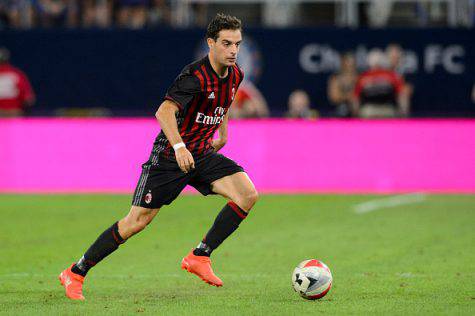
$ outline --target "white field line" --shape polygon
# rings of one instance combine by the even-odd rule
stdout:
[[[411,194],[406,194],[376,199],[357,204],[353,207],[353,211],[358,214],[362,214],[382,209],[405,205],[420,203],[427,200],[427,195],[422,193],[409,193]]]
[[[112,275],[95,275],[94,278],[101,279],[127,279],[131,280],[136,279],[146,279],[175,278],[179,278],[188,275],[185,273],[170,273],[166,274],[134,274]],[[48,274],[39,274],[23,272],[18,273],[0,274],[0,279],[11,279],[34,278],[51,278],[53,279],[58,277],[58,275]],[[275,277],[269,274],[253,274],[239,275],[234,274],[230,275],[227,275],[227,277],[238,277],[242,279],[269,278]],[[226,273],[221,275],[226,276]]]

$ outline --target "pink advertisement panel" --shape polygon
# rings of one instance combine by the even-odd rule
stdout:
[[[395,120],[373,121],[351,120],[251,120],[230,122],[228,143],[222,152],[242,165],[261,192],[290,193],[330,192],[341,193],[382,193],[422,191],[426,192],[475,193],[475,120]],[[141,165],[148,157],[154,138],[159,131],[158,123],[153,119],[0,119],[0,192],[132,192],[140,175]]]

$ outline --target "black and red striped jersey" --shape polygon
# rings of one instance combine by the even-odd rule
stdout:
[[[220,126],[232,102],[244,75],[238,65],[230,66],[226,77],[220,78],[211,66],[208,56],[205,57],[186,66],[167,91],[165,99],[175,102],[179,108],[176,116],[179,132],[186,146],[193,156],[197,158],[213,151],[211,144],[214,133]],[[159,157],[174,160],[175,156],[174,151],[162,130],[155,140],[149,163],[154,164],[158,162]]]

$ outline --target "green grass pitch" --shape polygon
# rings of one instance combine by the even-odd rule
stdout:
[[[15,315],[57,314],[80,315],[108,314],[197,315],[275,315],[352,314],[441,314],[475,314],[475,195],[430,195],[411,204],[386,206],[363,214],[355,213],[355,207],[365,201],[381,199],[385,196],[350,195],[264,195],[236,233],[212,255],[214,271],[224,280],[224,288],[214,288],[180,269],[180,260],[204,235],[224,203],[221,197],[181,196],[171,206],[163,208],[155,220],[145,231],[129,240],[117,251],[91,271],[85,282],[86,302],[74,302],[67,299],[56,277],[60,271],[79,258],[99,233],[128,211],[131,197],[127,195],[1,195],[0,203],[0,313]],[[335,285],[326,297],[318,301],[305,301],[291,289],[291,272],[300,261],[311,258],[321,259],[331,268]]]

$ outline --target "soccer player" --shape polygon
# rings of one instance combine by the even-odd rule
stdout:
[[[218,14],[208,25],[206,36],[209,52],[207,56],[186,66],[175,80],[168,90],[163,102],[156,112],[156,117],[161,127],[161,131],[156,139],[149,159],[142,167],[142,173],[135,191],[130,212],[123,218],[104,231],[79,260],[61,273],[59,277],[68,298],[83,300],[82,288],[85,276],[91,268],[113,252],[130,237],[144,229],[154,218],[162,206],[170,204],[188,184],[194,187],[203,195],[219,194],[228,200],[217,216],[213,224],[202,241],[182,259],[181,267],[197,276],[210,285],[219,287],[224,284],[214,273],[211,267],[210,255],[221,243],[237,229],[258,199],[257,191],[243,168],[230,159],[217,153],[227,142],[227,133],[228,111],[238,88],[243,79],[243,73],[236,63],[242,36],[241,21],[233,16]],[[213,135],[218,129],[219,137],[213,140]]]

